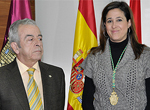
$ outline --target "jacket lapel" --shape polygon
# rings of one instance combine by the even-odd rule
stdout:
[[[103,56],[105,63],[104,62],[105,66],[105,70],[107,75],[105,76],[108,76],[108,81],[111,86],[112,84],[112,79],[113,71],[111,61],[109,49],[109,40],[108,39],[106,45],[105,49],[106,47],[104,54],[103,55],[105,56]]]
[[[8,79],[10,83],[10,88],[11,86],[18,100],[18,103],[20,103],[23,109],[24,110],[30,110],[29,106],[28,101],[25,90],[21,76],[17,65],[16,60],[14,60],[9,66],[8,71],[9,69],[9,73],[7,73],[8,75]]]
[[[44,110],[51,110],[52,109],[50,103],[51,105],[51,100],[50,102],[51,96],[51,89],[54,89],[49,87],[52,87],[49,85],[53,84],[50,82],[50,79],[47,73],[48,73],[48,68],[50,68],[46,65],[42,65],[44,64],[41,62],[39,62],[39,68],[40,66],[42,80],[43,90],[44,104]]]
[[[129,60],[134,60],[135,56],[132,49],[130,42],[130,39],[129,42],[127,46],[127,48],[124,54],[122,59],[119,64],[117,68],[118,69],[125,65],[128,61],[129,63]]]

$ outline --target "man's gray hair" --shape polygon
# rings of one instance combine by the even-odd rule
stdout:
[[[9,41],[11,50],[14,52],[11,46],[12,41],[13,42],[16,42],[19,48],[21,48],[20,44],[20,40],[19,36],[18,29],[20,25],[33,25],[37,26],[35,21],[27,18],[24,19],[15,21],[10,27],[9,30],[9,35],[8,33],[9,37]]]

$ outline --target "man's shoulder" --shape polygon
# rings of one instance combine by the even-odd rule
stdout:
[[[60,71],[64,70],[60,67],[53,65],[43,62],[40,61],[39,64],[40,68],[48,69],[55,70],[62,70]]]
[[[65,76],[63,69],[57,66],[56,66],[46,63],[40,61],[39,64],[40,69],[42,74],[49,74],[53,76],[53,77],[57,77],[59,79],[66,77]]]

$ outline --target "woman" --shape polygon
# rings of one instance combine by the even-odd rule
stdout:
[[[100,28],[100,45],[92,49],[91,48],[91,52],[81,65],[83,67],[85,76],[85,82],[83,94],[82,101],[83,110],[145,110],[147,103],[146,91],[145,84],[145,79],[150,78],[150,48],[142,44],[138,43],[137,35],[136,34],[132,11],[126,3],[122,1],[116,1],[108,4],[104,9],[102,13],[101,23]]]

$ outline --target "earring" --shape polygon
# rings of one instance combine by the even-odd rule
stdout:
[[[130,33],[130,28],[128,28],[128,33]]]
[[[103,35],[107,38],[108,38],[108,34],[106,33],[104,32],[106,31],[103,31]]]

